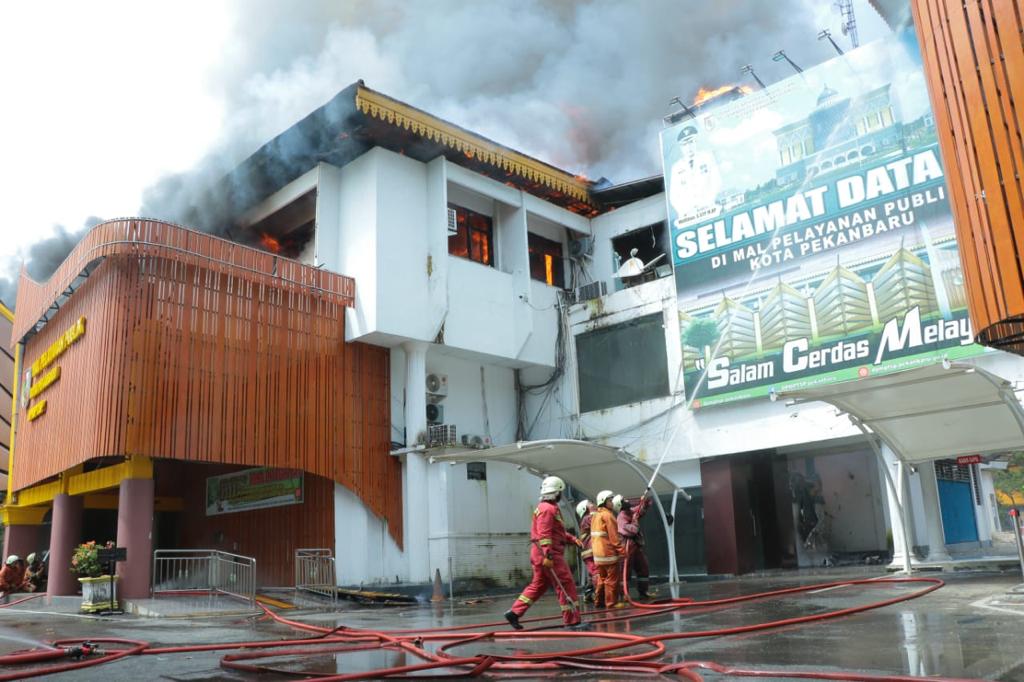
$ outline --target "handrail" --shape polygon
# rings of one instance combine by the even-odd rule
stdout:
[[[335,605],[338,599],[336,565],[332,550],[327,548],[306,548],[295,550],[295,592],[301,590],[329,598]]]
[[[206,591],[211,595],[222,594],[247,601],[252,608],[256,608],[256,558],[213,549],[161,549],[153,551],[153,564],[151,590],[152,596],[163,593]]]

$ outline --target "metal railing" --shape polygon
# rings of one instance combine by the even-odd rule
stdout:
[[[252,607],[256,608],[256,558],[208,549],[194,549],[172,550],[154,550],[151,593],[154,597],[159,593],[191,593],[204,590],[210,594],[223,594],[247,601]]]
[[[311,549],[297,549],[295,553],[295,588],[296,592],[301,590],[329,598],[336,603],[338,598],[337,587],[336,565],[332,550],[325,548],[313,548]]]

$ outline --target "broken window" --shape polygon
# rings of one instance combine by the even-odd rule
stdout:
[[[532,279],[543,282],[551,286],[564,287],[563,245],[559,242],[528,232],[528,243],[530,274]]]
[[[663,221],[646,226],[621,235],[612,239],[612,246],[615,260],[614,267],[617,272],[629,258],[637,258],[643,263],[643,269],[640,275],[627,277],[620,280],[623,287],[628,287],[672,275],[672,266],[668,254],[667,224]]]
[[[456,212],[456,232],[450,235],[448,241],[448,250],[450,255],[468,259],[485,265],[494,266],[493,240],[493,223],[490,217],[454,204],[449,204],[449,208]]]
[[[663,314],[659,312],[616,325],[599,329],[576,336],[580,412],[594,411],[670,395]]]

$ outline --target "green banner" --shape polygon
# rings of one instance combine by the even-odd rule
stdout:
[[[768,395],[773,390],[796,389],[869,376],[985,352],[973,342],[954,228],[936,134],[914,35],[904,31],[889,40],[872,43],[764,89],[698,113],[664,129],[661,136],[686,388],[695,408]]]
[[[304,474],[302,470],[286,469],[254,468],[220,476],[208,477],[206,488],[206,516],[302,503],[304,490]]]

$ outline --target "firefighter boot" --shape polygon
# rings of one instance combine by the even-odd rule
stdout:
[[[520,624],[518,615],[513,612],[514,611],[509,610],[504,613],[504,616],[509,623],[514,629],[518,630],[522,630],[524,627]]]

